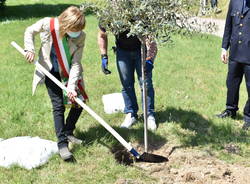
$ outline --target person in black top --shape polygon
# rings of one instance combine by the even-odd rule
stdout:
[[[135,123],[137,118],[138,106],[137,99],[134,86],[135,81],[134,77],[134,73],[136,71],[139,82],[141,89],[142,87],[142,82],[141,59],[141,43],[137,36],[133,36],[127,37],[128,32],[130,31],[126,31],[115,36],[116,40],[116,57],[117,67],[119,74],[120,80],[123,87],[122,94],[124,99],[125,105],[124,113],[127,114],[125,119],[121,125],[124,128],[128,128]],[[153,64],[157,51],[156,42],[150,42],[146,40],[147,49],[146,68],[146,86],[147,92],[148,124],[148,128],[151,130],[156,130],[157,127],[154,116],[154,90],[152,80],[152,74]],[[102,70],[104,74],[108,74],[112,73],[108,70],[108,57],[107,48],[108,42],[106,30],[99,25],[98,42],[101,54],[102,66]]]
[[[240,85],[242,81],[243,75],[245,76],[246,85],[248,94],[248,99],[245,105],[244,112],[244,124],[242,128],[246,130],[250,127],[250,51],[250,27],[249,23],[250,17],[250,10],[249,12],[250,4],[250,0],[231,0],[230,2],[226,20],[225,27],[222,44],[222,49],[221,58],[224,64],[228,64],[228,72],[226,84],[227,84],[227,92],[226,109],[222,113],[217,115],[220,118],[230,117],[233,118],[236,116],[236,111],[238,110],[239,94]],[[230,47],[229,58],[229,63],[228,60],[227,51]]]

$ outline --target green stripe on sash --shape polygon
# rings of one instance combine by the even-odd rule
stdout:
[[[66,38],[65,36],[62,40],[63,45],[67,59],[69,66],[70,69],[71,67],[72,62],[71,59],[72,61],[72,56],[70,54],[68,43],[66,39]]]

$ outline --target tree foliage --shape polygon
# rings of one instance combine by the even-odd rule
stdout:
[[[129,30],[128,36],[132,35],[136,35],[140,38],[146,36],[152,39],[162,42],[166,42],[170,40],[172,34],[179,33],[183,34],[196,32],[202,30],[201,28],[205,26],[194,18],[191,18],[195,16],[194,11],[191,11],[198,2],[194,0],[103,0],[101,6],[96,5],[84,4],[82,6],[83,9],[87,9],[90,7],[95,11],[100,21],[102,27],[116,35],[127,30]],[[213,26],[205,25],[209,30]]]

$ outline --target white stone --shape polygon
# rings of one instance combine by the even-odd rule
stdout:
[[[58,153],[57,143],[52,141],[42,139],[38,137],[22,136],[24,137],[16,137],[0,141],[0,166],[8,168],[12,166],[13,165],[17,165],[24,168],[29,170],[30,169],[38,167],[46,163],[52,155]]]
[[[110,94],[104,95],[102,97],[102,101],[104,105],[104,109],[105,113],[110,114],[119,112],[123,112],[125,107],[124,101],[123,97],[121,93],[114,93]]]

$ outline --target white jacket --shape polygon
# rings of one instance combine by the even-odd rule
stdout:
[[[34,24],[28,27],[25,32],[24,37],[24,46],[26,51],[30,51],[35,53],[34,41],[37,34],[40,33],[41,45],[41,47],[39,51],[39,55],[38,62],[49,71],[52,69],[52,63],[50,59],[50,55],[52,43],[53,42],[50,30],[50,19],[52,18],[47,17],[38,21]],[[76,38],[70,38],[69,36],[68,42],[70,53],[72,56],[72,63],[69,75],[68,88],[74,90],[75,90],[79,78],[82,77],[83,68],[82,67],[81,62],[83,51],[84,44],[86,36],[84,32],[81,32],[80,36]],[[33,94],[34,94],[37,86],[38,84],[43,82],[45,77],[45,75],[41,72],[36,69],[35,70],[33,78],[32,93]]]

